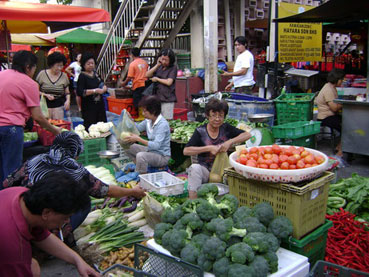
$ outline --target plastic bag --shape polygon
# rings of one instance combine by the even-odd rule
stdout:
[[[121,113],[120,118],[119,116],[118,124],[113,126],[112,130],[121,146],[126,149],[129,148],[130,144],[123,141],[125,137],[131,135],[129,134],[133,134],[140,135],[140,134],[136,126],[134,121],[128,111],[124,109]]]
[[[209,176],[209,182],[212,183],[222,183],[223,181],[223,177],[224,169],[230,166],[228,156],[226,152],[221,152],[217,154],[210,173]]]
[[[45,99],[44,95],[41,95],[40,103],[40,107],[43,115],[45,116],[43,117],[49,118],[49,113],[47,105],[46,98]]]
[[[152,197],[148,194],[147,193],[143,200],[143,203],[145,218],[149,226],[154,229],[156,224],[160,223],[161,221],[161,215],[164,210],[164,207],[156,199]]]

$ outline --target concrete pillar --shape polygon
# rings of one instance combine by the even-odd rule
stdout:
[[[204,68],[204,40],[203,17],[203,12],[202,1],[199,1],[195,8],[193,10],[190,16],[191,16],[190,20],[191,24],[190,29],[191,27],[191,68]]]
[[[234,15],[234,38],[238,37],[239,36],[245,36],[245,0],[235,0],[237,1],[233,1]],[[235,48],[234,51],[235,61],[238,54],[238,53]]]
[[[217,6],[218,1],[210,0],[203,0],[204,2],[204,50],[205,72],[205,92],[209,93],[216,92],[218,87],[217,68],[218,46],[218,4]]]

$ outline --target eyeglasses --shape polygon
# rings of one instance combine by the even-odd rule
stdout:
[[[214,119],[224,119],[224,114],[213,114],[208,116],[211,118]]]

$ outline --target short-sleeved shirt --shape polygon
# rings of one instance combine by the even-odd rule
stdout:
[[[244,132],[244,131],[234,127],[226,123],[220,126],[218,137],[214,139],[209,136],[207,129],[207,124],[201,126],[196,129],[190,140],[186,145],[186,147],[194,146],[199,147],[211,145],[218,145],[223,143],[228,140],[238,136],[239,135]],[[216,157],[209,152],[205,152],[198,155],[198,163],[203,166],[204,166],[210,171]]]
[[[315,100],[315,102],[318,108],[318,114],[317,119],[322,120],[330,116],[336,115],[335,114],[330,108],[328,104],[330,102],[338,98],[338,94],[335,86],[332,84],[328,82],[323,87],[319,93]]]
[[[130,63],[128,72],[128,76],[129,78],[133,78],[132,85],[132,90],[134,90],[140,87],[144,87],[145,85],[145,81],[147,80],[146,75],[146,73],[148,69],[148,65],[146,61],[141,58],[136,58]]]
[[[32,277],[31,267],[32,255],[31,241],[41,241],[47,238],[50,234],[49,230],[37,227],[31,229],[24,216],[21,207],[21,194],[28,190],[27,188],[19,187],[13,187],[0,191],[0,208],[2,212],[0,215],[0,268],[0,276],[25,277],[29,276]]]
[[[233,80],[235,88],[245,86],[251,86],[255,84],[253,77],[254,58],[251,52],[247,50],[246,50],[238,56],[236,60],[234,68],[234,72],[241,70],[243,68],[247,68],[247,71],[245,75],[237,76],[233,76]]]
[[[69,80],[66,74],[62,72],[61,72],[59,77],[58,78],[55,82],[52,81],[46,70],[42,70],[38,75],[36,79],[40,87],[41,92],[48,94],[53,95],[55,99],[50,101],[51,100],[46,99],[47,104],[49,108],[55,108],[63,106],[65,102],[65,90],[69,85]]]
[[[177,66],[173,65],[173,66],[165,68],[163,66],[159,66],[159,67],[154,74],[154,76],[159,78],[162,79],[173,79],[173,82],[171,86],[167,86],[158,82],[156,84],[156,88],[155,93],[161,102],[176,102],[177,100],[175,92],[175,82],[177,75]]]
[[[0,112],[0,126],[25,126],[25,122],[30,118],[31,114],[30,108],[40,106],[40,96],[38,84],[27,75],[11,69],[0,72]]]
[[[79,63],[75,61],[75,62],[72,63],[68,66],[72,68],[73,68],[74,72],[74,82],[77,82],[82,69],[80,64]]]

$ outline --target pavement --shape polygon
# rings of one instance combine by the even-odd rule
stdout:
[[[317,143],[317,150],[322,152],[331,157],[334,157],[340,160],[340,163],[337,169],[336,174],[336,179],[342,178],[346,178],[350,177],[353,173],[357,173],[362,176],[369,177],[369,156],[353,155],[353,157],[349,157],[346,153],[342,159],[335,157],[329,142],[328,140],[319,140]],[[79,276],[78,272],[74,266],[56,258],[54,258],[45,261],[41,266],[41,277],[53,277],[57,276],[66,277],[70,277]]]

